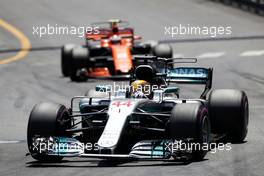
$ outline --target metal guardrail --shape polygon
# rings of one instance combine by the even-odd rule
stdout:
[[[221,2],[227,5],[229,5],[240,8],[244,10],[247,10],[253,13],[254,13],[264,16],[264,0],[213,0],[211,1],[216,1]]]

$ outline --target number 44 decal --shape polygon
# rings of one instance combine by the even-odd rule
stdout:
[[[120,107],[121,106],[125,106],[129,107],[133,104],[132,103],[131,101],[114,101],[112,104],[112,106]]]

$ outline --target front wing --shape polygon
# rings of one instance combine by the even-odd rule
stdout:
[[[161,140],[147,140],[136,143],[128,154],[105,154],[85,153],[85,144],[83,144],[75,138],[57,137],[44,137],[40,138],[35,138],[33,141],[34,151],[40,153],[47,155],[55,156],[72,157],[80,157],[99,158],[108,159],[112,158],[135,159],[170,159],[173,154],[172,153],[168,145],[171,141]]]

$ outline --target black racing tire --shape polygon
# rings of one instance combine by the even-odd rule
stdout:
[[[171,113],[171,116],[168,122],[167,129],[169,136],[173,139],[179,140],[183,140],[187,138],[192,138],[193,140],[193,144],[194,144],[199,147],[193,149],[192,154],[192,159],[195,160],[202,160],[205,156],[208,151],[207,150],[203,150],[202,146],[206,143],[209,147],[210,139],[210,135],[211,131],[207,107],[205,106],[200,103],[184,103],[182,104],[177,104],[173,109]]]
[[[223,3],[226,5],[231,5],[232,3],[232,1],[230,0],[223,0]]]
[[[163,58],[172,58],[173,56],[173,52],[172,47],[168,44],[159,44],[155,46],[154,46],[153,50],[153,54],[158,57]]]
[[[220,89],[211,91],[208,97],[208,102],[210,118],[213,133],[227,134],[227,139],[231,142],[235,143],[239,143],[243,142],[247,135],[248,130],[249,112],[249,108],[247,95],[244,91],[229,89]]]
[[[112,63],[107,66],[109,67],[107,67],[110,74],[111,75],[113,76],[116,75],[115,65]]]
[[[69,75],[69,66],[70,62],[71,54],[72,49],[76,47],[76,45],[72,44],[66,44],[68,45],[64,45],[61,49],[61,70],[62,74],[64,77],[68,77]]]
[[[69,70],[70,78],[73,82],[83,82],[87,81],[88,78],[84,75],[79,74],[78,71],[80,71],[82,69],[87,69],[89,65],[89,49],[85,47],[77,47],[73,49],[71,53],[71,57]]]
[[[71,137],[65,133],[66,129],[70,128],[71,124],[71,121],[69,115],[70,114],[68,110],[65,106],[59,104],[53,103],[41,103],[36,105],[35,105],[32,111],[31,112],[28,122],[27,133],[27,142],[29,151],[32,157],[36,160],[43,162],[57,162],[63,159],[63,157],[61,156],[48,156],[37,151],[33,150],[32,139],[37,136],[41,137],[60,136]]]
[[[144,43],[144,44],[149,46],[150,48],[154,48],[157,44],[158,46],[158,41],[150,40],[145,42]]]
[[[195,161],[199,161],[203,160],[205,156],[209,150],[210,143],[211,138],[210,140],[211,129],[209,117],[208,112],[206,107],[206,111],[204,111],[204,114],[201,114],[200,118],[198,121],[198,135],[194,142],[195,144],[199,144],[200,146],[201,147],[205,146],[205,147],[205,149],[201,148],[198,149],[194,149],[192,155],[192,159]],[[206,146],[204,145],[208,145]]]
[[[253,13],[258,14],[258,10],[257,7],[252,6],[254,7],[249,6],[248,8],[249,12]]]

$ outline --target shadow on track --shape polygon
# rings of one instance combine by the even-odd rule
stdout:
[[[162,161],[162,163],[158,161],[143,161],[135,160],[123,159],[121,160],[79,160],[81,161],[74,160],[72,161],[68,160],[64,160],[60,162],[56,163],[46,163],[35,161],[33,161],[26,163],[26,167],[33,168],[43,168],[47,167],[47,168],[51,167],[66,168],[71,168],[94,167],[148,167],[167,166],[179,166],[188,165],[196,161],[180,161],[170,160]],[[73,165],[76,163],[88,163],[84,165]],[[198,162],[202,162],[208,160],[206,159],[203,160]],[[154,163],[157,162],[159,163]]]

